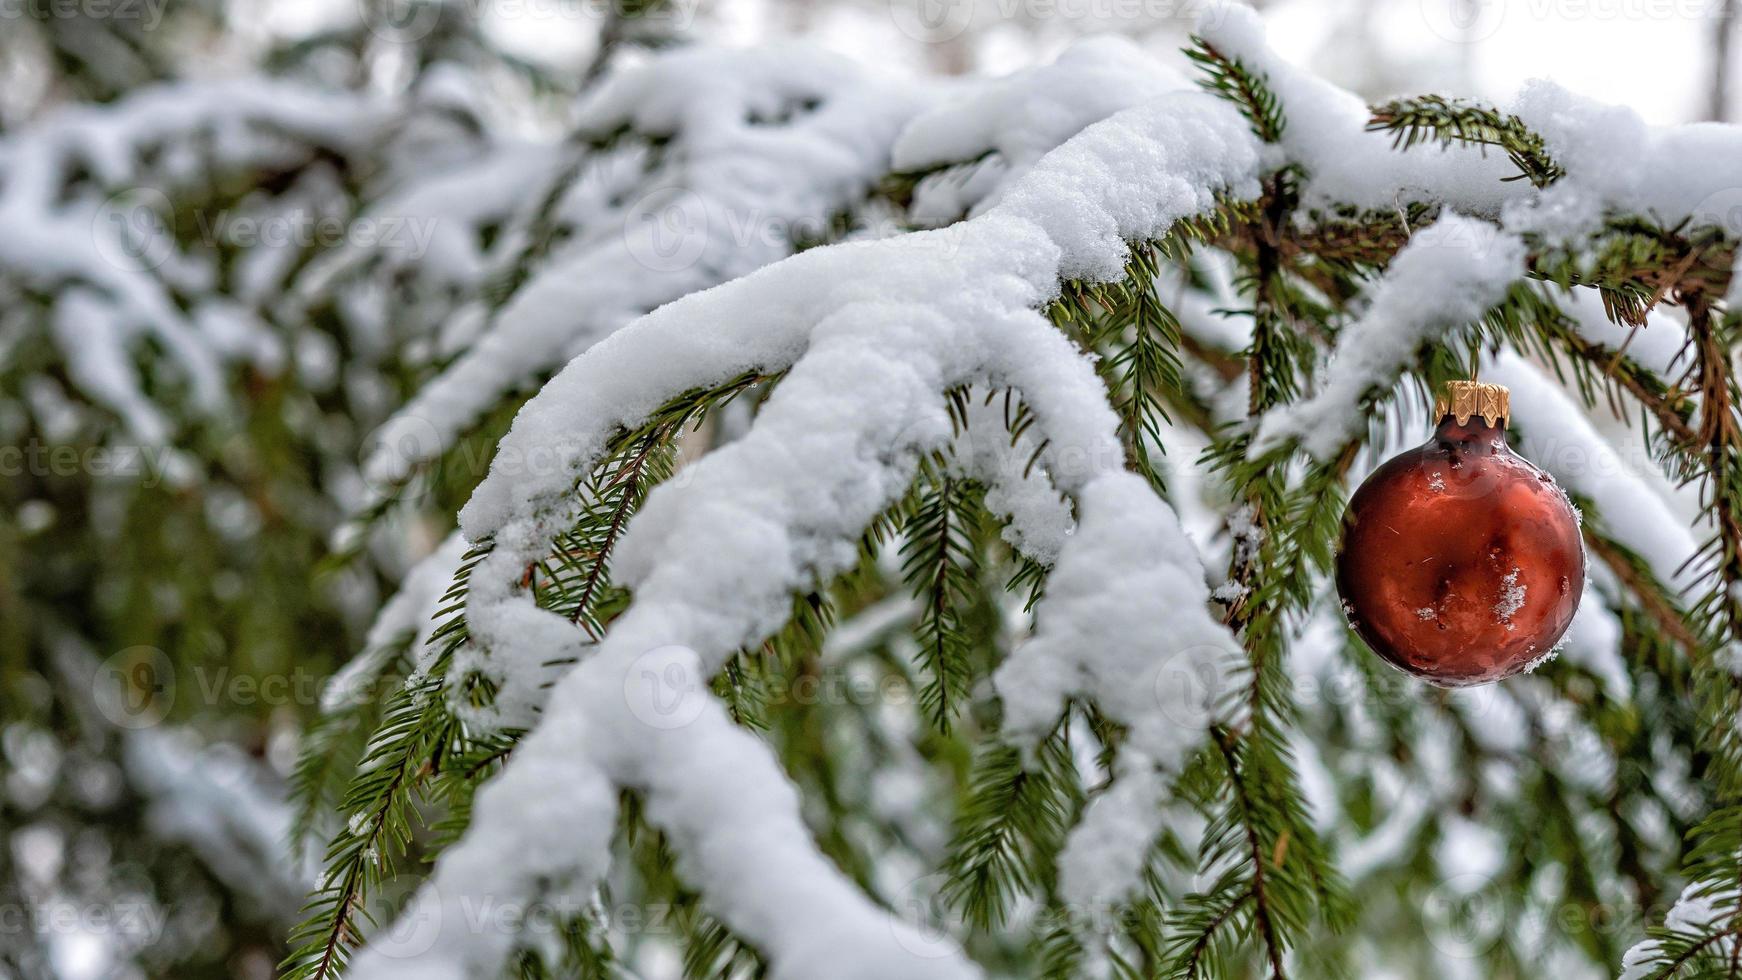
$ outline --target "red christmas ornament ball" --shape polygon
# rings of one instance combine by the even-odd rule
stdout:
[[[1572,621],[1584,587],[1584,559],[1578,518],[1569,501],[1550,476],[1513,451],[1505,438],[1510,396],[1503,386],[1454,381],[1435,409],[1440,422],[1431,440],[1384,463],[1368,477],[1349,501],[1336,563],[1337,586],[1350,626],[1384,661],[1439,686],[1460,687],[1500,680],[1540,663],[1553,649]]]

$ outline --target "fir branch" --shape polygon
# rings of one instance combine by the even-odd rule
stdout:
[[[1299,397],[1316,355],[1310,332],[1296,327],[1295,308],[1318,311],[1292,280],[1290,259],[1282,246],[1292,222],[1297,175],[1285,169],[1269,176],[1263,207],[1242,231],[1251,245],[1243,287],[1252,295],[1253,333],[1244,357],[1248,383],[1248,424],[1221,434],[1205,453],[1206,462],[1222,474],[1239,509],[1229,523],[1232,544],[1227,582],[1232,588],[1224,619],[1246,649],[1248,661],[1240,728],[1214,731],[1222,761],[1218,787],[1225,801],[1214,809],[1199,868],[1224,868],[1218,887],[1192,900],[1173,925],[1174,965],[1189,976],[1216,945],[1214,935],[1238,909],[1249,914],[1273,978],[1283,978],[1285,954],[1315,907],[1327,922],[1341,922],[1347,903],[1341,883],[1305,815],[1285,746],[1296,709],[1284,662],[1292,622],[1310,603],[1313,566],[1328,563],[1337,527],[1337,487],[1348,459],[1311,469],[1308,484],[1297,494],[1289,489],[1286,468],[1250,455],[1252,422],[1265,413]],[[1295,853],[1285,875],[1270,863],[1292,847]],[[1262,796],[1252,790],[1260,782],[1266,787]]]
[[[1700,395],[1699,420],[1695,434],[1697,449],[1704,457],[1703,502],[1712,514],[1715,532],[1701,553],[1708,556],[1716,584],[1692,609],[1695,619],[1713,624],[1713,644],[1742,643],[1742,554],[1742,423],[1737,416],[1738,391],[1729,354],[1737,341],[1735,324],[1715,313],[1702,293],[1684,297],[1688,312],[1691,344],[1695,352],[1692,384]]]
[[[1174,955],[1171,969],[1164,975],[1195,980],[1211,973],[1220,974],[1228,971],[1209,969],[1211,964],[1220,963],[1229,957],[1232,945],[1226,938],[1249,912],[1254,893],[1251,887],[1221,892],[1191,906],[1188,912],[1175,918],[1176,932],[1171,948]]]
[[[920,687],[920,704],[938,731],[948,732],[954,718],[967,703],[974,673],[972,660],[974,641],[966,621],[966,609],[974,599],[979,571],[979,544],[983,492],[976,483],[926,467],[922,487],[904,527],[905,542],[901,550],[904,579],[924,605],[917,626],[920,665],[925,677]]]
[[[1691,882],[1682,900],[1710,900],[1718,928],[1698,935],[1668,927],[1655,931],[1661,968],[1655,976],[1670,977],[1704,959],[1711,945],[1729,942],[1728,976],[1738,975],[1742,953],[1742,739],[1734,720],[1742,714],[1742,681],[1738,677],[1737,649],[1742,649],[1742,513],[1742,429],[1737,416],[1738,393],[1731,360],[1739,319],[1715,311],[1703,294],[1685,295],[1694,360],[1691,379],[1701,394],[1697,441],[1686,448],[1703,456],[1703,470],[1690,478],[1699,479],[1716,530],[1694,560],[1712,584],[1691,608],[1695,621],[1708,624],[1705,637],[1708,654],[1696,676],[1696,692],[1703,732],[1699,742],[1708,754],[1706,774],[1721,805],[1689,835],[1692,844],[1684,865]],[[1717,963],[1690,975],[1703,976],[1723,972]]]
[[[961,913],[969,926],[986,931],[1003,923],[1016,898],[1047,890],[1055,859],[1084,800],[1067,736],[1068,712],[1037,750],[1034,769],[1024,768],[1017,748],[995,744],[984,749],[975,763],[968,794],[957,815],[950,852],[943,866],[947,879],[942,894],[944,901]]]
[[[1251,873],[1250,892],[1254,916],[1274,980],[1285,980],[1286,975],[1283,960],[1283,942],[1278,925],[1274,919],[1266,889],[1267,866],[1271,857],[1257,829],[1259,816],[1241,773],[1241,767],[1233,739],[1225,731],[1217,730],[1212,733],[1213,741],[1223,756],[1233,791],[1234,802],[1249,853]]]
[[[609,583],[608,570],[612,554],[632,515],[637,512],[651,488],[669,478],[677,461],[670,431],[656,429],[594,471],[580,497],[586,502],[574,525],[555,541],[553,560],[545,563],[544,588],[552,593],[541,602],[581,626],[596,641],[605,630],[597,606]]]
[[[1689,834],[1696,843],[1688,857],[1686,869],[1692,880],[1681,901],[1724,900],[1732,907],[1727,911],[1716,909],[1706,928],[1692,929],[1666,925],[1652,927],[1646,931],[1655,944],[1648,959],[1637,965],[1649,967],[1649,972],[1635,973],[1646,980],[1733,978],[1742,974],[1736,959],[1742,956],[1742,916],[1736,909],[1738,883],[1742,881],[1742,805],[1730,805],[1715,811]]]
[[[1629,325],[1641,323],[1646,312],[1664,298],[1691,292],[1722,296],[1728,286],[1737,244],[1713,229],[1667,228],[1643,215],[1610,215],[1600,231],[1571,249],[1527,237],[1527,267],[1532,278],[1566,287],[1578,285],[1599,289],[1612,320]],[[1261,235],[1269,235],[1290,269],[1330,296],[1347,298],[1361,292],[1360,277],[1383,270],[1417,229],[1431,223],[1440,211],[1436,202],[1404,202],[1397,211],[1313,213],[1310,221],[1292,221],[1277,228],[1238,217],[1269,206],[1269,191],[1262,199],[1235,207],[1230,201],[1221,208],[1231,216],[1212,244],[1250,261]]]
[[[1158,246],[1134,246],[1123,281],[1090,286],[1084,291],[1094,299],[1099,318],[1085,344],[1092,350],[1105,353],[1095,363],[1108,386],[1125,445],[1128,466],[1145,478],[1158,493],[1166,491],[1163,475],[1151,455],[1151,446],[1161,448],[1162,425],[1170,422],[1163,399],[1184,400],[1177,349],[1182,345],[1178,320],[1161,300],[1158,291],[1160,272]]]
[[[1206,77],[1199,79],[1200,85],[1234,104],[1246,118],[1254,134],[1264,143],[1280,142],[1286,126],[1279,99],[1269,87],[1267,79],[1239,60],[1225,54],[1204,38],[1194,35],[1185,51],[1186,57],[1203,69]]]
[[[1482,146],[1493,146],[1504,150],[1521,172],[1515,179],[1528,179],[1538,188],[1546,187],[1566,174],[1548,152],[1542,138],[1531,130],[1518,118],[1481,105],[1432,95],[1408,99],[1400,99],[1372,108],[1368,130],[1392,133],[1394,149],[1406,150],[1415,145],[1431,142],[1447,147],[1454,143]]]
[[[289,781],[288,793],[293,809],[289,838],[291,853],[300,854],[326,816],[335,809],[348,773],[353,772],[364,749],[369,729],[367,723],[377,705],[371,698],[359,698],[315,720],[303,737],[301,752]],[[411,642],[408,635],[401,643],[401,650]],[[383,660],[402,660],[404,654]]]
[[[329,980],[343,972],[351,950],[362,941],[357,919],[369,893],[380,883],[395,854],[403,855],[412,840],[413,797],[434,767],[431,761],[460,735],[458,723],[447,712],[437,680],[428,676],[396,693],[384,713],[383,720],[341,805],[350,818],[328,847],[321,887],[303,909],[304,919],[289,935],[293,950],[282,965],[286,980]]]

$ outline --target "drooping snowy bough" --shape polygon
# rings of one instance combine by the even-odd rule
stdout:
[[[1491,861],[1451,802],[1528,829],[1552,809],[1568,834],[1597,820],[1623,859],[1567,888],[1565,902],[1643,902],[1656,873],[1637,854],[1666,848],[1699,815],[1656,806],[1651,818],[1613,818],[1638,789],[1617,775],[1629,736],[1565,707],[1595,697],[1619,712],[1694,677],[1692,744],[1710,760],[1688,902],[1706,902],[1629,960],[1725,955],[1736,943],[1734,893],[1713,890],[1742,864],[1742,751],[1735,725],[1742,488],[1725,297],[1736,241],[1712,205],[1741,180],[1742,134],[1715,126],[1656,131],[1543,86],[1527,91],[1515,115],[1428,98],[1369,108],[1272,56],[1250,11],[1230,6],[1208,17],[1192,52],[1211,91],[1199,92],[1110,41],[1008,81],[964,86],[946,106],[917,116],[827,85],[765,147],[752,127],[676,117],[717,97],[735,119],[768,107],[737,85],[701,97],[682,80],[743,67],[671,57],[599,97],[598,120],[682,130],[710,235],[742,205],[795,221],[854,199],[893,146],[889,206],[935,228],[814,248],[781,260],[755,249],[601,300],[611,270],[634,259],[641,228],[584,243],[494,316],[492,330],[404,416],[432,411],[439,442],[477,416],[509,380],[584,348],[522,408],[459,520],[467,542],[441,627],[370,747],[294,966],[320,977],[342,959],[376,851],[407,836],[410,784],[431,772],[463,819],[396,927],[367,943],[348,975],[444,979],[607,959],[625,927],[599,897],[664,874],[707,924],[684,936],[698,976],[760,960],[776,978],[983,977],[1026,898],[1068,910],[1013,941],[1037,950],[1022,971],[1058,976],[1224,975],[1250,956],[1279,978],[1315,957],[1394,955],[1374,937],[1335,946],[1321,936],[1396,913],[1358,908],[1343,875],[1371,884],[1427,862],[1454,891],[1467,875],[1547,887],[1560,856]],[[1585,509],[1585,537],[1599,566],[1566,662],[1468,699],[1308,698],[1299,679],[1330,680],[1346,638],[1324,614],[1324,572],[1345,488],[1383,433],[1363,420],[1411,411],[1410,390],[1465,369],[1486,346],[1486,372],[1519,390],[1525,443]],[[797,753],[871,751],[888,770],[912,769],[912,740],[878,710],[851,713],[861,745],[788,738],[757,686],[815,666],[835,611],[877,618],[892,578],[916,590],[911,646],[887,645],[920,692],[917,724],[983,743],[947,845],[893,813],[903,852],[941,862],[899,882],[851,857],[872,845],[806,802]],[[1693,534],[1646,471],[1593,471],[1615,452],[1544,368],[1636,409],[1654,457],[1701,488]],[[804,189],[760,199],[775,163],[739,176],[730,160],[790,152],[786,140],[819,153],[791,171]],[[1475,955],[1532,943],[1555,958],[1591,948],[1580,937],[1514,934],[1470,955],[1425,940],[1406,956]],[[477,924],[482,902],[557,909],[555,933]],[[1541,786],[1508,785],[1529,737],[1555,736]],[[1596,133],[1624,125],[1641,149],[1617,164]],[[862,138],[861,155],[828,155],[839,126]],[[751,65],[784,105],[807,94]],[[1026,127],[1023,114],[1042,97],[1064,109]],[[1619,666],[1617,650],[1671,650]],[[672,298],[613,334],[616,320]]]

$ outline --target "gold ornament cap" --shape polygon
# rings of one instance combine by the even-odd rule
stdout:
[[[1510,420],[1510,390],[1501,385],[1472,381],[1454,380],[1446,383],[1435,404],[1435,420],[1451,414],[1459,425],[1466,425],[1471,417],[1480,416],[1491,426],[1502,427]]]

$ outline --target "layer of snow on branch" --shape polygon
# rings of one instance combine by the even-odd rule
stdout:
[[[629,138],[669,140],[638,183],[599,200],[594,214],[575,215],[576,236],[514,295],[473,347],[419,393],[382,432],[381,449],[366,464],[374,481],[391,485],[446,448],[513,386],[538,383],[545,373],[656,306],[751,272],[792,252],[799,239],[824,237],[828,223],[857,203],[887,170],[890,144],[920,103],[915,85],[870,74],[837,57],[794,43],[748,50],[682,47],[616,73],[578,108],[578,132],[602,138],[627,129]]]
[[[479,794],[473,829],[441,858],[412,915],[461,916],[470,895],[521,896],[544,880],[583,889],[607,863],[615,785],[639,788],[653,820],[670,833],[683,871],[712,911],[769,957],[775,978],[966,978],[980,975],[960,954],[889,918],[821,856],[799,819],[798,797],[764,744],[731,724],[704,682],[735,651],[781,625],[793,590],[851,567],[862,527],[904,492],[922,452],[942,447],[950,433],[943,392],[959,383],[1015,388],[1048,446],[1039,463],[1061,491],[1077,495],[1081,520],[1103,528],[1136,521],[1149,548],[1109,551],[1105,533],[1071,535],[1058,563],[1088,569],[1099,556],[1117,561],[1104,574],[1202,584],[1201,571],[1168,510],[1124,465],[1116,420],[1093,368],[1036,309],[1056,294],[1060,275],[1109,279],[1122,275],[1126,240],[1157,237],[1182,218],[1213,209],[1219,193],[1255,194],[1258,150],[1239,115],[1211,97],[1187,92],[1113,117],[1088,129],[1042,161],[1000,207],[952,229],[816,250],[662,308],[574,361],[521,411],[494,467],[461,516],[468,537],[492,536],[496,550],[473,571],[468,617],[485,647],[519,643],[542,613],[518,584],[522,570],[576,514],[570,490],[619,424],[638,421],[671,396],[751,370],[791,369],[744,436],[694,463],[688,480],[656,488],[626,534],[614,570],[636,598],[593,653],[561,682],[503,774]],[[445,930],[424,957],[399,959],[394,948],[365,951],[357,976],[460,977],[469,966],[499,963],[514,937]],[[1067,598],[1042,613],[1066,623],[1080,618]],[[548,464],[528,473],[513,463],[530,453]],[[1111,685],[1119,665],[1107,662],[1097,685]],[[1158,732],[1137,745],[1168,745]]]
[[[903,129],[893,148],[893,168],[899,172],[922,172],[945,166],[953,169],[930,175],[915,186],[910,217],[920,225],[944,224],[994,206],[1014,179],[1023,175],[1043,156],[1091,124],[1125,109],[1191,86],[1187,80],[1124,38],[1109,35],[1080,41],[1068,48],[1053,64],[1028,68],[1003,78],[966,84],[966,91],[919,114]],[[965,171],[952,165],[970,165]]]
[[[1731,927],[1720,920],[1720,908],[1734,905],[1739,897],[1735,889],[1720,889],[1698,896],[1691,893],[1704,885],[1689,885],[1672,907],[1665,920],[1665,928],[1695,936],[1720,935]],[[1624,956],[1619,980],[1644,980],[1648,977],[1661,975],[1661,941],[1649,938],[1632,947]],[[1717,938],[1706,950],[1715,957],[1724,958],[1734,955],[1739,940],[1733,935],[1726,938]]]
[[[1631,108],[1605,104],[1572,93],[1547,80],[1534,80],[1524,87],[1512,108],[1521,120],[1542,136],[1550,154],[1567,175],[1543,191],[1526,214],[1509,215],[1509,225],[1555,237],[1588,235],[1607,214],[1644,215],[1672,228],[1691,218],[1691,227],[1718,227],[1734,240],[1742,231],[1736,218],[1742,203],[1742,128],[1714,122],[1650,127]]]
[[[1520,238],[1481,220],[1450,213],[1416,234],[1395,257],[1362,316],[1342,332],[1321,389],[1305,401],[1277,409],[1263,418],[1255,446],[1257,453],[1293,441],[1320,461],[1335,456],[1365,422],[1362,401],[1372,393],[1390,388],[1425,343],[1465,327],[1503,299],[1510,286],[1525,274],[1525,250]]]
[[[1196,32],[1210,44],[1265,79],[1279,100],[1286,124],[1280,141],[1288,159],[1307,171],[1302,203],[1309,209],[1339,205],[1390,212],[1413,200],[1444,202],[1466,212],[1497,217],[1504,202],[1530,193],[1528,183],[1503,180],[1517,173],[1504,154],[1475,147],[1423,145],[1402,153],[1391,148],[1391,134],[1366,131],[1370,110],[1361,98],[1283,61],[1266,45],[1264,24],[1257,13],[1243,3],[1214,3],[1200,19]]]

